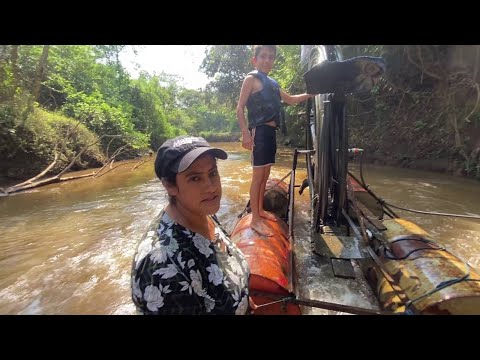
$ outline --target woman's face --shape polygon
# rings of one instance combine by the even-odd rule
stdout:
[[[196,215],[210,215],[214,214],[219,210],[222,193],[220,178],[217,168],[216,159],[211,155],[207,153],[198,158],[184,171],[177,174],[176,181],[176,186],[169,186],[167,189],[170,195],[176,197],[176,204],[177,208],[184,209]]]

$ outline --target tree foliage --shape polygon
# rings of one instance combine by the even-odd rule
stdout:
[[[215,94],[210,92],[208,97],[200,91],[190,91],[190,96],[198,100],[184,106],[186,90],[178,85],[180,79],[176,76],[163,73],[156,75],[142,73],[138,79],[132,79],[119,60],[119,55],[126,47],[122,45],[0,45],[0,150],[4,159],[23,152],[26,159],[29,152],[35,152],[41,160],[39,166],[43,166],[51,160],[44,147],[52,146],[51,142],[38,143],[33,135],[35,124],[42,124],[39,108],[56,114],[55,121],[69,118],[78,121],[90,131],[100,137],[103,150],[113,152],[120,148],[128,150],[123,152],[124,157],[138,156],[150,148],[156,150],[166,138],[185,133],[198,134],[203,131],[231,129],[231,118],[218,111],[223,105],[215,105],[211,110],[208,104],[216,104]],[[12,162],[0,162],[0,176],[7,174]]]
[[[405,166],[420,160],[434,162],[439,159],[445,159],[450,163],[450,167],[469,176],[480,178],[480,94],[478,70],[480,65],[480,46],[440,45],[389,45],[363,46],[345,46],[343,50],[346,57],[365,55],[383,56],[386,61],[388,71],[382,81],[377,85],[372,94],[360,96],[353,96],[350,108],[353,140],[357,146],[363,146],[371,151],[392,157]]]
[[[46,139],[55,139],[62,134],[62,123],[76,122],[85,128],[68,148],[75,149],[86,141],[88,131],[101,139],[102,150],[129,149],[122,154],[127,157],[138,156],[150,148],[156,150],[166,138],[185,133],[205,136],[209,139],[238,139],[240,135],[235,115],[235,108],[245,74],[254,69],[251,63],[253,46],[247,45],[210,45],[200,68],[211,80],[205,90],[190,90],[179,86],[179,78],[175,75],[142,73],[137,79],[131,78],[118,59],[126,45],[0,45],[0,176],[5,176],[11,169],[13,159],[29,159],[34,153],[38,168],[50,162],[52,153],[46,149],[54,143]],[[343,58],[365,55],[385,57],[388,72],[371,94],[350,96],[349,111],[351,142],[364,147],[372,153],[393,157],[408,166],[409,162],[419,158],[430,159],[444,158],[468,175],[480,177],[480,89],[479,84],[480,46],[428,45],[342,45]],[[270,75],[290,94],[304,93],[303,70],[300,66],[300,45],[278,45],[275,65]],[[305,104],[286,107],[288,135],[295,144],[302,145],[306,119],[298,115]],[[78,160],[78,165],[102,161],[98,154],[93,162],[85,158]]]
[[[209,84],[207,89],[218,93],[219,100],[225,103],[233,108],[236,104],[243,80],[246,74],[253,69],[250,62],[252,55],[251,46],[245,45],[216,45],[211,46],[200,68],[206,73],[206,75],[213,79]]]

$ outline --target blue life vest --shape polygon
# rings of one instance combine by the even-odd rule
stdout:
[[[278,127],[280,123],[281,100],[279,83],[264,73],[257,70],[255,70],[247,74],[252,75],[260,80],[263,86],[262,90],[250,95],[246,105],[248,112],[248,116],[249,130],[257,126],[268,122],[274,120]]]

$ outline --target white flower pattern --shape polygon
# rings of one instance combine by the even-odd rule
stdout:
[[[145,290],[144,297],[147,302],[147,308],[152,311],[156,311],[164,305],[164,300],[160,290],[157,287],[150,285],[145,288]]]
[[[196,234],[193,238],[193,242],[195,246],[200,252],[202,254],[206,257],[209,257],[212,253],[213,255],[213,251],[210,247],[211,242],[200,234]]]
[[[223,277],[223,273],[221,269],[215,264],[213,264],[205,269],[209,272],[208,279],[211,282],[215,285],[219,285],[222,281]]]
[[[174,239],[173,237],[169,239],[169,244],[167,245],[168,253],[172,256],[178,249],[178,244],[175,238]]]
[[[146,314],[246,314],[248,307],[248,289],[249,267],[244,256],[217,225],[215,229],[215,238],[224,243],[228,247],[228,252],[223,251],[203,236],[195,233],[172,221],[166,213],[161,212],[152,223],[145,237],[138,246],[132,269],[132,298],[139,313]]]
[[[240,315],[245,314],[248,309],[248,296],[244,296],[241,300],[235,312],[236,315]]]
[[[243,273],[241,266],[236,260],[231,257],[227,259],[228,263],[228,264],[234,273],[240,275]]]
[[[167,260],[167,250],[165,247],[161,247],[151,251],[150,256],[151,260],[155,263],[162,264]]]
[[[135,257],[135,260],[137,264],[141,262],[148,254],[152,249],[152,239],[151,237],[147,237],[147,238],[140,242],[139,246],[138,247],[137,253]]]
[[[200,296],[204,296],[206,292],[205,290],[202,286],[202,277],[199,271],[200,270],[195,271],[191,270],[190,273],[190,277],[192,280],[191,285],[195,293]]]
[[[161,275],[162,280],[163,279],[167,279],[170,278],[174,276],[178,273],[176,266],[173,264],[168,264],[166,268],[161,268],[153,272],[152,275]]]
[[[133,283],[132,289],[133,297],[134,295],[137,299],[141,299],[143,295],[142,293],[139,284],[140,280],[139,278],[136,282],[135,279],[132,279],[132,285]]]
[[[215,300],[208,295],[205,295],[204,299],[205,305],[205,306],[207,313],[211,312],[214,309],[215,305]]]
[[[226,271],[229,277],[234,284],[238,286],[240,285],[240,280],[239,276],[232,272],[231,270],[227,269]]]

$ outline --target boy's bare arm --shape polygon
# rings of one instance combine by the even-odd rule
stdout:
[[[252,91],[254,82],[254,78],[251,74],[245,78],[242,86],[239,99],[236,110],[237,120],[242,133],[242,145],[245,149],[252,150],[252,139],[247,126],[246,122],[245,113],[245,109],[248,98]]]
[[[280,90],[281,97],[283,101],[284,102],[290,105],[296,104],[306,100],[315,96],[317,94],[307,94],[307,93],[296,95],[290,95],[284,91]]]

